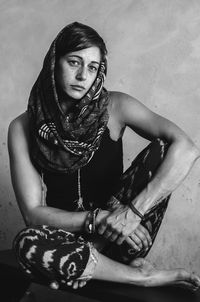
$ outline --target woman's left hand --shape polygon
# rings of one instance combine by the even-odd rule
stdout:
[[[116,208],[106,217],[99,223],[98,228],[98,233],[111,241],[116,241],[117,244],[122,244],[130,235],[134,233],[134,232],[140,224],[141,220],[141,218],[134,213],[133,212],[128,205],[125,205],[121,204]],[[135,247],[135,243],[131,244],[131,240],[130,239],[130,244],[134,249]]]
[[[148,250],[152,244],[152,240],[148,230],[142,225],[140,223],[137,228],[126,240],[129,245],[130,245],[130,239],[135,245],[135,249],[136,251],[140,251],[141,249]]]

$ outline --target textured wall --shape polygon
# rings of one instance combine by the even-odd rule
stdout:
[[[175,122],[187,132],[200,147],[200,85],[200,1],[186,0],[125,0],[83,0],[70,1],[42,0],[5,1],[0,0],[0,89],[1,93],[0,100],[1,107],[0,116],[0,249],[9,248],[14,236],[19,229],[24,226],[21,215],[16,204],[10,180],[6,138],[8,125],[11,120],[26,109],[27,99],[31,88],[41,67],[44,56],[51,42],[59,30],[65,25],[73,21],[79,21],[94,27],[105,39],[109,52],[109,70],[106,85],[109,90],[118,90],[131,94],[140,100],[150,108]],[[184,266],[200,273],[200,260],[199,255],[200,239],[199,232],[200,208],[199,201],[200,191],[199,160],[189,175],[173,195],[169,208],[155,243],[148,257],[163,267]],[[147,142],[127,130],[124,140],[125,168],[135,155]]]

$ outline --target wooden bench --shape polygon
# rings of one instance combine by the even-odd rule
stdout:
[[[93,280],[89,281],[87,285],[81,289],[74,290],[70,287],[66,289],[58,290],[50,289],[47,285],[37,282],[33,282],[23,274],[18,265],[12,250],[7,250],[3,251],[0,251],[0,283],[1,297],[5,297],[0,301],[5,302],[63,302],[99,302],[97,301],[110,302],[112,301],[117,302],[175,302],[200,302],[200,289],[196,292],[191,292],[187,290],[176,287],[165,287],[147,288],[121,284]]]

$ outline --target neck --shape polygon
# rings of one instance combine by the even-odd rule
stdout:
[[[75,104],[76,106],[77,100],[74,99],[69,96],[62,90],[58,89],[57,92],[59,102],[62,109],[64,113],[67,113],[71,107],[72,108]]]

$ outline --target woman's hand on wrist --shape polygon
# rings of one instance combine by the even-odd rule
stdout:
[[[97,228],[98,233],[106,238],[111,241],[115,241],[118,244],[122,244],[125,239],[137,228],[141,221],[141,218],[139,217],[134,213],[133,212],[128,205],[125,205],[121,204],[121,205],[100,221],[100,222]]]
[[[110,213],[110,211],[106,210],[101,210],[98,214],[96,218],[96,227],[98,227],[98,226],[104,218],[106,218]]]

